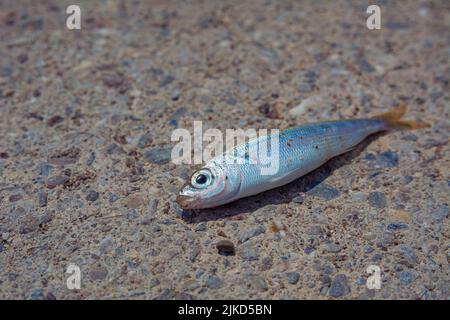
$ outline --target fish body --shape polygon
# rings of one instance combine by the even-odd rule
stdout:
[[[412,126],[409,122],[399,120],[405,110],[394,110],[376,118],[339,120],[308,124],[285,130],[276,137],[270,134],[252,140],[238,146],[211,160],[201,169],[192,175],[190,183],[182,189],[177,199],[181,206],[186,209],[193,209],[214,207],[284,185],[314,170],[335,156],[345,153],[353,148],[368,136],[377,132],[388,130],[396,125],[403,126]],[[248,155],[248,150],[256,150],[261,145],[268,145],[274,138],[278,138],[277,170],[272,174],[264,174],[261,169],[262,164]]]

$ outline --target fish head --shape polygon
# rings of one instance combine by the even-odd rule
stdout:
[[[177,198],[177,201],[183,209],[198,209],[214,207],[231,201],[232,198],[239,192],[240,184],[240,177],[239,168],[236,166],[228,166],[217,163],[212,163],[193,173],[190,178],[187,184],[183,186]]]

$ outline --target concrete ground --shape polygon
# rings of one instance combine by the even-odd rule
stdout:
[[[378,1],[381,8],[381,30],[366,29],[367,1],[81,1],[82,30],[66,29],[66,8],[72,1],[0,0],[0,299],[449,299],[449,156],[450,7],[448,1]],[[429,122],[433,127],[414,131],[394,132],[373,137],[348,154],[335,159],[309,175],[286,186],[215,209],[190,212],[181,210],[174,199],[194,168],[170,162],[171,134],[176,127],[192,130],[193,120],[202,120],[204,128],[285,128],[306,122],[353,117],[368,117],[385,111],[401,102],[408,105],[408,118]],[[81,268],[81,289],[70,290],[66,284],[70,263]],[[367,289],[370,265],[380,267],[381,289]]]

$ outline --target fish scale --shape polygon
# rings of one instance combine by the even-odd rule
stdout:
[[[308,124],[285,130],[278,135],[279,143],[277,147],[278,153],[274,152],[267,154],[260,148],[266,146],[269,151],[276,135],[265,135],[240,145],[209,161],[204,167],[193,174],[189,183],[183,187],[177,199],[181,206],[186,209],[208,208],[217,206],[284,185],[308,173],[322,165],[333,157],[349,151],[368,136],[376,132],[394,129],[414,129],[430,127],[425,123],[401,120],[406,110],[406,106],[402,105],[374,118],[339,120]],[[276,169],[267,173],[269,168]]]
[[[244,197],[259,193],[288,183],[306,174],[320,166],[332,158],[347,151],[359,143],[371,134],[386,129],[385,122],[375,119],[356,119],[352,120],[341,120],[324,122],[317,124],[308,124],[285,130],[279,134],[279,171],[273,175],[261,175],[261,165],[253,163],[251,158],[241,159],[241,164],[224,164],[231,170],[240,170],[242,179],[240,191],[237,196]],[[243,154],[243,150],[255,148],[259,144],[265,144],[270,145],[270,140],[273,135],[269,135],[252,140],[225,153],[224,158],[230,163],[234,157],[236,163],[239,154]]]

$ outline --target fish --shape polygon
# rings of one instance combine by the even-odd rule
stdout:
[[[367,137],[375,133],[397,129],[416,129],[430,127],[422,121],[401,120],[406,111],[406,105],[401,105],[372,118],[334,120],[315,123],[309,123],[284,130],[276,137],[271,134],[261,136],[241,144],[208,161],[203,167],[192,174],[189,180],[181,189],[176,199],[182,209],[202,209],[216,207],[275,188],[282,186],[299,178],[319,167],[332,158],[352,150]],[[278,170],[273,174],[262,174],[261,164],[258,160],[248,156],[248,150],[254,150],[258,146],[276,139],[278,143]]]

